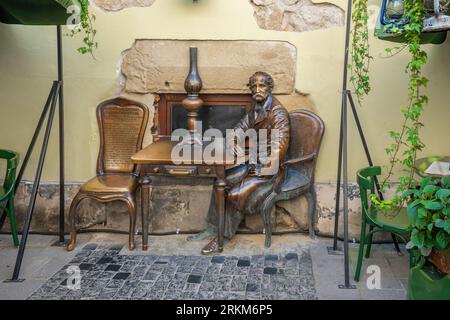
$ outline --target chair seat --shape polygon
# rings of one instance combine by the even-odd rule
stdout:
[[[395,211],[379,212],[376,208],[372,208],[368,218],[375,224],[379,227],[387,231],[391,232],[400,233],[404,233],[408,232],[409,224],[406,208],[402,208],[399,212]]]
[[[134,192],[138,185],[136,176],[129,175],[109,174],[94,177],[81,186],[80,191],[84,192],[107,193],[113,192],[121,193]]]
[[[309,185],[311,181],[309,177],[303,174],[296,170],[289,168],[287,172],[286,178],[283,184],[282,183],[281,191],[283,192],[287,192],[302,188]]]

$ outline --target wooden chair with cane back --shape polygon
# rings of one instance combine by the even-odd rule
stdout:
[[[77,230],[77,206],[83,200],[89,198],[102,202],[108,202],[117,200],[125,202],[128,208],[130,222],[129,231],[129,249],[133,250],[135,246],[134,239],[136,219],[136,190],[138,186],[138,167],[131,162],[131,156],[142,148],[143,137],[148,123],[148,107],[144,104],[121,97],[117,97],[100,103],[97,108],[97,118],[100,136],[100,147],[97,162],[96,176],[81,186],[80,190],[74,198],[70,208],[69,217],[71,224],[71,239],[67,247],[68,251],[74,250],[76,244]]]

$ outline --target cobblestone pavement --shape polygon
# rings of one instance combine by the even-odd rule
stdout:
[[[307,248],[281,255],[272,254],[248,256],[167,256],[145,255],[120,255],[121,245],[101,245],[92,243],[84,246],[68,264],[55,274],[27,299],[143,299],[147,300],[160,299],[246,299],[250,300],[301,299],[309,300],[316,299],[316,294],[310,252]],[[81,274],[80,289],[76,290],[69,289],[74,276],[67,273],[69,266],[78,266]]]

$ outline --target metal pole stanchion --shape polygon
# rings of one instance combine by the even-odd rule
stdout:
[[[46,154],[47,149],[52,126],[54,115],[56,108],[56,102],[59,92],[60,85],[58,81],[54,81],[52,89],[52,102],[46,128],[37,168],[29,204],[28,206],[25,223],[23,228],[21,240],[18,253],[16,260],[13,276],[11,281],[15,282],[24,281],[18,279],[28,236],[30,227],[39,185]]]
[[[64,107],[63,84],[63,66],[62,45],[61,26],[57,25],[57,49],[58,71],[58,81],[60,85],[59,90],[59,145],[60,177],[59,187],[60,191],[59,218],[59,240],[54,245],[60,246],[64,246],[66,245],[64,228],[65,224],[65,177],[64,173],[65,169],[64,156]]]
[[[352,8],[352,1],[348,0],[347,11],[345,44],[344,65],[341,108],[341,120],[339,160],[338,162],[342,161],[343,185],[343,194],[344,236],[344,261],[345,285],[339,285],[339,288],[352,289],[357,287],[350,285],[349,266],[348,237],[348,178],[347,139],[347,97],[348,93],[347,86],[349,51],[351,18]],[[340,184],[341,164],[338,164],[338,183],[336,195],[335,227],[334,234],[334,244],[333,249],[337,249],[338,220],[339,212]]]

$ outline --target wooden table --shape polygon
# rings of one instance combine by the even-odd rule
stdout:
[[[194,177],[208,177],[215,178],[214,186],[214,190],[216,198],[216,209],[219,217],[218,236],[218,249],[220,253],[223,249],[223,244],[225,220],[225,195],[224,191],[226,186],[225,179],[225,166],[234,164],[234,160],[230,160],[222,159],[211,164],[207,164],[204,159],[200,161],[195,161],[192,159],[185,161],[181,164],[175,164],[171,156],[172,150],[178,142],[171,141],[169,137],[164,137],[143,149],[132,156],[132,162],[141,166],[139,176],[139,182],[141,189],[142,227],[143,229],[143,250],[147,250],[148,246],[149,201],[150,199],[149,190],[151,183],[151,176]]]

